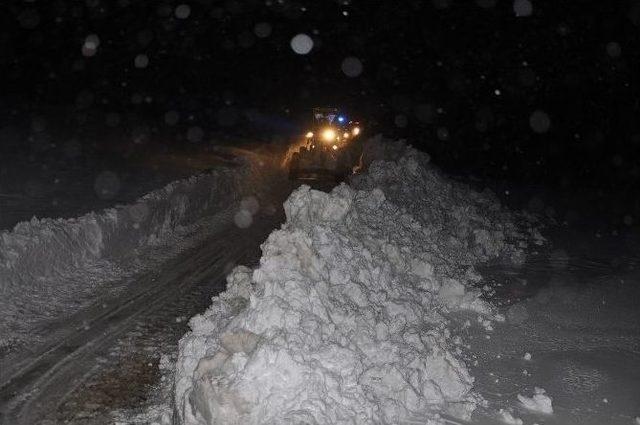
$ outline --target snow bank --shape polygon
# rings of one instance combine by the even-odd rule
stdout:
[[[135,204],[118,206],[98,213],[93,212],[74,219],[35,219],[17,224],[13,230],[0,232],[0,349],[12,339],[20,339],[30,328],[33,322],[48,316],[73,312],[74,306],[81,294],[136,270],[145,262],[144,255],[147,248],[165,243],[173,237],[176,230],[183,229],[205,215],[225,209],[251,188],[256,188],[263,167],[248,156],[239,160],[238,167],[221,167],[209,173],[174,182],[141,198]]]
[[[180,342],[175,381],[176,420],[182,424],[276,424],[287,423],[330,424],[382,424],[416,420],[438,424],[439,412],[468,418],[480,399],[472,390],[473,380],[460,356],[462,340],[449,329],[447,315],[453,311],[470,310],[489,315],[492,309],[478,298],[479,293],[468,284],[479,278],[472,265],[497,255],[522,260],[524,243],[511,241],[523,237],[496,201],[450,182],[429,167],[427,157],[402,146],[397,161],[374,161],[366,174],[352,182],[357,189],[342,184],[329,194],[301,186],[285,201],[286,222],[281,229],[274,231],[262,247],[263,254],[258,269],[236,268],[228,277],[228,290],[213,299],[213,304],[206,312],[191,319],[191,330]]]

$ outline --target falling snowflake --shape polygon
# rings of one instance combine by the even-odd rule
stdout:
[[[204,136],[204,132],[202,128],[197,126],[193,126],[188,129],[187,134],[187,138],[190,142],[195,143],[201,142],[203,140]]]
[[[408,124],[408,120],[406,116],[402,114],[397,114],[394,120],[395,125],[400,128],[405,128]]]
[[[295,53],[302,55],[308,54],[312,49],[314,44],[312,38],[305,34],[298,34],[292,38],[290,43],[291,47]]]
[[[514,13],[518,17],[527,17],[532,15],[533,11],[533,6],[530,0],[515,0],[513,6]]]
[[[100,38],[95,34],[89,34],[85,39],[82,48],[82,52],[83,56],[87,57],[91,57],[95,55],[100,44]]]
[[[344,74],[352,78],[359,76],[363,71],[363,67],[362,63],[358,58],[354,57],[348,57],[343,60],[341,67]]]
[[[265,22],[262,22],[255,25],[254,30],[255,35],[260,38],[266,38],[270,36],[272,32],[272,28],[270,24]]]
[[[143,54],[138,54],[135,58],[134,63],[135,67],[140,69],[145,68],[147,67],[149,63],[149,59],[147,55]]]
[[[177,111],[172,110],[165,113],[164,118],[165,123],[170,126],[173,126],[177,124],[179,120],[179,115]]]
[[[541,110],[535,110],[531,115],[529,119],[529,124],[533,131],[539,134],[545,133],[549,130],[551,125],[551,121],[549,115],[545,112]]]
[[[189,5],[185,4],[179,4],[175,9],[175,16],[179,19],[186,19],[190,16],[191,12],[191,9]]]
[[[612,58],[616,58],[620,57],[621,53],[621,47],[619,43],[615,42],[612,41],[607,44],[606,49],[608,55]]]

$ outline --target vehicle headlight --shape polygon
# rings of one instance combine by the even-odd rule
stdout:
[[[336,134],[334,130],[330,128],[328,128],[324,130],[322,134],[322,139],[327,142],[331,142],[335,140],[336,136]]]
[[[314,133],[310,131],[307,133],[306,134],[306,138],[312,138],[314,135]]]
[[[354,127],[352,131],[353,135],[355,136],[359,135],[361,130],[360,129],[359,127]]]

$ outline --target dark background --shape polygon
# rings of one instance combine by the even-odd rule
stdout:
[[[304,123],[312,106],[334,104],[365,123],[366,132],[406,138],[414,145],[430,153],[437,164],[452,173],[505,182],[522,187],[555,188],[573,193],[584,191],[594,199],[616,197],[616,202],[600,202],[597,208],[615,210],[616,222],[638,215],[636,195],[640,179],[639,66],[640,1],[530,0],[532,15],[518,17],[512,0],[373,1],[369,0],[225,0],[145,1],[125,0],[38,0],[1,2],[0,67],[3,71],[0,95],[0,151],[5,159],[24,154],[34,161],[65,157],[80,160],[79,152],[109,151],[126,158],[150,150],[190,149],[247,139],[281,144],[305,132]],[[290,45],[291,38],[300,32],[314,38],[314,48],[306,55],[295,54]],[[364,66],[361,74],[349,78],[340,67],[346,57],[356,57]],[[90,34],[96,34],[101,42],[92,57],[82,53],[83,44]],[[190,16],[179,20],[175,9],[182,3],[190,6]],[[134,64],[138,54],[148,55],[148,66],[138,69]],[[257,25],[271,30],[265,38],[258,35]]]

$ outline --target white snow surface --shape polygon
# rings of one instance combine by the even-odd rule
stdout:
[[[258,269],[236,268],[228,277],[228,290],[214,298],[210,309],[190,320],[191,331],[180,340],[175,379],[175,420],[182,424],[385,424],[412,421],[440,423],[440,412],[468,419],[481,398],[472,391],[474,382],[459,354],[462,341],[448,329],[448,313],[467,309],[495,319],[492,310],[469,285],[480,278],[472,265],[499,256],[522,262],[526,237],[493,197],[473,192],[466,186],[449,181],[427,163],[429,157],[399,143],[387,148],[374,139],[366,148],[365,162],[380,157],[391,160],[371,162],[368,172],[326,194],[301,185],[285,202],[286,224],[272,233],[262,247],[263,254]]]
[[[545,390],[537,387],[534,389],[534,393],[532,397],[528,397],[518,394],[517,397],[520,402],[526,408],[530,410],[547,414],[553,413],[552,403],[552,399],[547,395]]]
[[[180,243],[179,233],[188,233],[189,227],[203,217],[226,209],[242,196],[259,186],[257,182],[264,179],[264,165],[249,155],[238,159],[238,167],[221,167],[211,172],[172,182],[163,188],[145,195],[132,204],[118,206],[72,219],[35,219],[17,224],[11,231],[0,231],[0,349],[29,337],[30,331],[39,320],[74,313],[83,294],[89,296],[98,288],[144,268],[149,259],[145,258],[152,247]]]

